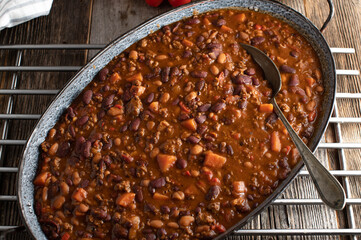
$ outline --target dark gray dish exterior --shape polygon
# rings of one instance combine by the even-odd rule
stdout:
[[[192,3],[160,15],[135,28],[117,39],[110,44],[98,54],[71,79],[57,96],[38,122],[25,147],[18,174],[18,196],[20,211],[25,225],[32,236],[36,239],[47,239],[42,231],[34,210],[34,191],[33,180],[37,171],[39,155],[39,146],[44,140],[49,130],[53,127],[65,110],[81,92],[93,79],[99,70],[103,68],[106,64],[135,42],[147,36],[150,32],[158,30],[159,28],[195,14],[225,8],[238,8],[264,12],[288,22],[292,26],[310,42],[315,50],[321,62],[325,89],[323,101],[314,134],[310,142],[310,148],[314,151],[321,139],[326,128],[331,115],[335,99],[336,83],[336,77],[334,61],[328,45],[322,35],[318,30],[309,20],[299,13],[288,7],[278,3],[267,0],[211,0]],[[244,225],[251,217],[259,213],[275,199],[295,177],[304,164],[301,161],[291,172],[289,175],[265,201],[247,216],[223,234],[217,237],[217,239],[223,238],[227,235],[231,234],[234,229]]]

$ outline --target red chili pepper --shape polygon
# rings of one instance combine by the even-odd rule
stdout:
[[[70,234],[67,232],[65,232],[62,237],[61,240],[66,240],[70,239]]]
[[[179,105],[184,112],[189,113],[191,112],[189,108],[181,101],[180,103],[179,101]]]
[[[216,224],[214,230],[219,233],[222,233],[226,231],[225,227],[221,224],[217,224],[217,226]]]
[[[122,106],[118,104],[117,104],[113,106],[117,108],[119,109],[122,109]]]
[[[191,2],[191,0],[168,0],[168,1],[173,7],[177,7]]]
[[[146,0],[146,3],[150,6],[154,7],[158,7],[163,1],[164,0]]]
[[[221,182],[218,178],[214,177],[216,178],[213,178],[210,180],[210,184],[213,185],[220,185],[221,183]]]
[[[191,175],[190,171],[186,171],[182,173],[184,174],[183,175],[187,176],[191,176]]]
[[[254,27],[255,29],[260,30],[262,29],[262,26],[258,24],[255,24]]]

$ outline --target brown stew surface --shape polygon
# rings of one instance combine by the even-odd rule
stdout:
[[[134,44],[108,64],[84,90],[63,115],[42,144],[38,173],[34,181],[36,205],[35,210],[44,232],[49,239],[208,239],[218,235],[241,220],[270,195],[296,164],[300,158],[284,127],[273,111],[270,101],[271,90],[261,70],[241,46],[240,42],[251,44],[266,52],[275,62],[281,71],[283,86],[277,101],[291,124],[306,143],[312,135],[323,91],[320,63],[312,47],[301,35],[285,22],[265,14],[251,11],[221,10],[192,17],[165,27]]]

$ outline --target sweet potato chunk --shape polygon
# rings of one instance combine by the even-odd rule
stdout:
[[[259,111],[263,113],[272,113],[273,111],[273,105],[271,104],[261,104],[259,108]]]
[[[220,155],[216,154],[211,151],[207,151],[209,152],[206,152],[204,164],[206,166],[214,168],[221,168],[226,162],[226,158]]]
[[[186,46],[191,47],[194,45],[193,42],[190,41],[186,39],[183,39],[182,42],[182,44]]]
[[[279,133],[275,131],[271,135],[271,150],[275,152],[280,152],[281,148],[281,143],[279,135]]]
[[[166,172],[173,166],[176,161],[177,157],[173,155],[159,154],[157,156],[157,160],[159,167],[161,171],[162,172]]]
[[[243,13],[242,13],[235,15],[234,18],[237,23],[242,23],[246,21],[246,15]]]
[[[116,204],[121,206],[126,207],[130,205],[132,203],[133,203],[135,197],[135,193],[125,193],[123,194],[118,196],[116,200]]]
[[[45,186],[47,178],[48,178],[49,174],[49,172],[43,172],[41,173],[36,177],[34,181],[34,185],[39,186]]]
[[[137,73],[127,78],[126,80],[131,82],[134,81],[143,81],[143,77],[141,73]]]
[[[72,199],[76,201],[81,202],[85,199],[87,198],[87,191],[85,189],[81,188],[78,188],[73,192]]]
[[[158,200],[167,200],[170,198],[168,196],[161,194],[156,192],[155,194],[154,192],[153,199]]]
[[[193,131],[196,131],[197,127],[197,124],[194,118],[192,118],[181,122],[181,125],[186,128]]]
[[[236,194],[245,193],[247,191],[244,181],[234,181],[232,185],[233,185],[233,194],[238,195]]]
[[[184,190],[185,195],[190,196],[194,195],[198,195],[199,193],[199,191],[197,187],[193,184],[189,186],[185,189],[185,192]]]

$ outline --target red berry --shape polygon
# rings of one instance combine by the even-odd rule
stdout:
[[[191,2],[191,0],[168,0],[168,1],[173,7],[177,7]]]
[[[163,1],[164,0],[146,0],[146,3],[150,6],[154,7],[158,7]]]

